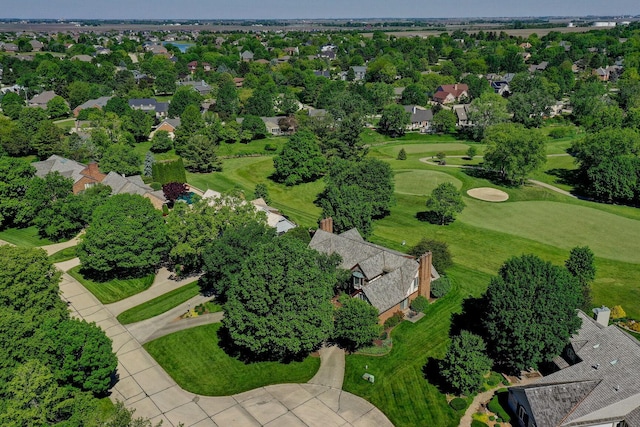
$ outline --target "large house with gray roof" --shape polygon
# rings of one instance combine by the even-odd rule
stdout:
[[[115,172],[111,171],[106,176],[101,183],[112,188],[112,195],[125,193],[130,194],[137,194],[150,200],[153,205],[156,209],[161,209],[163,204],[167,201],[162,190],[155,190],[143,182],[142,177],[138,175],[126,177]]]
[[[351,271],[352,277],[351,296],[366,300],[378,310],[380,322],[382,323],[399,311],[407,313],[411,301],[420,295],[430,298],[431,281],[440,278],[431,261],[433,256],[428,251],[417,260],[412,256],[365,241],[355,228],[340,234],[332,233],[333,223],[331,217],[321,221],[320,229],[316,231],[308,247],[328,255],[335,253],[340,254],[342,261],[340,267]]]
[[[640,427],[640,342],[614,325],[608,326],[608,308],[594,309],[598,318],[598,322],[582,312],[577,312],[583,324],[565,349],[562,355],[554,360],[559,370],[527,386],[517,386],[509,388],[509,404],[517,416],[515,423],[521,427],[588,427]]]
[[[35,175],[41,178],[43,178],[50,173],[58,173],[66,178],[70,178],[73,182],[73,193],[77,194],[101,182],[107,176],[99,171],[98,164],[94,162],[87,165],[56,155],[51,155],[47,160],[31,163],[36,170]]]

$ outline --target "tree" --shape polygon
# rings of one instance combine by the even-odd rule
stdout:
[[[122,129],[131,133],[134,137],[136,142],[146,141],[153,125],[153,116],[150,114],[142,110],[134,109],[127,115],[122,118]]]
[[[156,210],[148,199],[138,195],[119,194],[111,197],[94,211],[89,227],[78,245],[77,252],[84,269],[100,277],[140,277],[155,270],[169,250],[166,227],[160,211]]]
[[[271,200],[267,186],[263,183],[259,183],[255,185],[254,195],[254,199],[257,199],[262,198],[268,206],[271,202]]]
[[[197,201],[190,206],[184,203],[177,203],[166,218],[170,247],[169,258],[174,265],[179,266],[180,271],[199,271],[202,265],[202,257],[207,245],[224,234],[226,229],[241,226],[250,222],[261,222],[265,220],[264,213],[257,212],[253,205],[245,202],[238,194],[224,194],[216,198]]]
[[[484,93],[493,93],[493,90],[488,80],[483,77],[479,77],[473,74],[469,74],[462,78],[460,82],[467,84],[468,88],[469,88],[468,92],[471,99],[475,99],[479,97]]]
[[[184,159],[185,167],[188,171],[204,173],[221,170],[221,163],[217,156],[217,144],[207,135],[199,133],[189,137],[187,141],[176,146],[176,153]]]
[[[595,279],[596,272],[595,261],[595,256],[588,246],[584,246],[582,247],[575,247],[571,249],[569,258],[565,262],[565,266],[571,275],[575,277],[581,285],[583,301],[582,302],[581,307],[588,310],[591,306],[591,298],[590,285]]]
[[[103,154],[100,163],[100,170],[104,173],[115,172],[119,174],[128,176],[140,174],[140,160],[137,154],[130,147],[117,143],[109,146]]]
[[[239,107],[239,101],[237,91],[234,83],[230,78],[220,85],[217,96],[215,107],[215,111],[219,113],[222,120],[227,120],[237,114]]]
[[[152,177],[153,173],[153,164],[155,163],[155,159],[153,155],[149,150],[145,155],[145,158],[143,166],[143,175],[148,177]]]
[[[225,300],[227,292],[240,273],[243,261],[251,256],[258,247],[269,242],[275,238],[275,230],[262,221],[250,220],[242,224],[226,228],[218,238],[214,239],[204,249],[202,255],[204,273],[200,280],[200,286],[206,290],[211,291],[220,299]]]
[[[456,214],[460,213],[464,209],[465,204],[460,193],[454,185],[448,181],[437,186],[432,192],[426,203],[427,208],[431,210],[439,219],[441,225],[451,222],[455,219]]]
[[[248,132],[252,135],[251,139],[260,139],[265,138],[268,134],[265,123],[260,117],[253,115],[247,115],[242,122],[242,126],[241,128],[243,132]]]
[[[173,141],[169,135],[169,132],[162,130],[158,130],[154,135],[151,140],[152,144],[151,145],[150,150],[155,153],[162,153],[171,150],[173,147]]]
[[[400,151],[399,151],[396,159],[399,160],[406,160],[407,158],[407,154],[405,149],[403,148],[402,147]]]
[[[477,149],[475,146],[471,145],[468,149],[466,153],[466,154],[469,159],[469,160],[473,160],[473,159],[477,154]]]
[[[179,86],[175,92],[169,105],[168,115],[171,117],[180,117],[188,105],[195,105],[199,110],[202,97],[192,86]]]
[[[43,120],[38,124],[36,132],[31,139],[31,145],[38,156],[39,159],[44,160],[54,153],[59,152],[61,144],[64,134],[62,129],[56,125],[50,120]]]
[[[431,239],[424,237],[414,246],[408,252],[415,257],[419,257],[427,252],[432,252],[432,263],[435,268],[442,276],[449,268],[453,266],[452,254],[451,253],[446,242]]]
[[[133,111],[129,105],[126,99],[118,96],[116,96],[109,99],[103,109],[104,113],[115,113],[118,117],[122,117],[127,115]]]
[[[370,343],[381,334],[381,328],[379,322],[377,309],[367,302],[358,298],[353,298],[347,295],[343,295],[340,299],[341,306],[335,310],[334,332],[333,335],[334,340],[342,347],[352,352]]]
[[[4,228],[11,225],[26,225],[30,219],[29,217],[24,215],[25,210],[28,205],[25,195],[31,179],[35,173],[35,168],[26,160],[10,157],[0,156],[0,228]]]
[[[407,127],[410,123],[410,114],[404,110],[402,106],[397,104],[393,104],[384,108],[378,126],[379,131],[384,134],[394,137],[403,136]]]
[[[262,89],[258,89],[246,100],[245,108],[247,115],[252,115],[260,117],[270,117],[274,115],[274,100],[273,95],[270,91]]]
[[[373,211],[367,192],[361,190],[360,186],[354,185],[343,185],[339,186],[331,185],[327,185],[326,189],[321,195],[320,202],[323,217],[329,217],[333,218],[334,232],[340,233],[351,229],[356,228],[362,236],[367,237],[373,232],[372,227]]]
[[[284,239],[278,238],[256,249],[251,257],[245,258],[237,278],[228,290],[223,325],[227,330],[232,341],[248,357],[273,360],[285,360],[305,356],[315,349],[331,334],[333,309],[330,300],[336,279],[334,266],[333,272],[322,268],[321,255],[296,239]]]
[[[554,97],[546,91],[544,86],[538,86],[532,88],[526,92],[521,92],[515,93],[508,99],[508,109],[513,115],[513,122],[521,123],[528,127],[541,127],[543,118],[549,114],[550,107],[554,104]]]
[[[484,155],[484,164],[487,169],[499,172],[503,179],[519,184],[523,183],[529,174],[538,169],[546,162],[546,157],[544,137],[538,130],[525,129],[521,124],[507,123],[492,126],[486,129],[484,141],[487,145]]]
[[[275,177],[278,182],[283,182],[289,186],[295,185],[300,183],[313,181],[320,177],[326,170],[326,160],[322,154],[316,136],[309,130],[303,129],[294,134],[286,143],[278,156],[274,157]]]
[[[175,202],[179,197],[188,192],[188,188],[184,183],[174,182],[170,182],[163,185],[162,188],[164,194],[167,200],[171,203]]]
[[[13,120],[17,120],[20,112],[23,107],[25,102],[22,96],[16,93],[12,92],[8,92],[0,99],[0,105],[2,108],[3,113]]]
[[[508,121],[509,117],[507,109],[507,100],[497,94],[490,92],[484,92],[480,97],[473,100],[469,107],[468,117],[470,122],[473,123],[472,134],[475,140],[482,140],[485,130],[490,126]]]
[[[525,255],[509,259],[502,265],[497,276],[492,278],[482,300],[484,309],[482,323],[486,331],[487,342],[494,361],[504,368],[514,372],[538,366],[543,362],[550,361],[559,354],[580,325],[580,320],[576,313],[582,298],[580,285],[564,267],[555,266],[533,255]]]
[[[450,110],[443,108],[434,114],[432,124],[436,131],[443,133],[448,133],[452,134],[456,132],[457,118],[454,112]]]
[[[402,93],[401,101],[402,105],[418,105],[422,106],[427,104],[428,99],[427,96],[426,91],[422,86],[415,84],[407,85]]]
[[[492,368],[492,361],[486,354],[486,344],[482,338],[463,329],[460,334],[453,337],[449,344],[445,356],[439,363],[440,373],[455,393],[469,395],[474,393],[480,389],[484,380],[484,375]]]
[[[176,88],[176,84],[177,76],[175,72],[167,71],[163,71],[158,74],[154,82],[156,92],[162,94],[171,94],[175,92]]]
[[[49,355],[51,365],[57,368],[53,373],[58,380],[97,395],[101,395],[107,392],[111,385],[111,377],[117,367],[117,359],[112,350],[112,342],[95,323],[88,323],[83,320],[69,319],[53,325],[45,326],[46,335],[55,345],[53,353]]]
[[[66,101],[60,96],[54,96],[51,100],[47,102],[47,108],[46,108],[48,116],[52,119],[56,119],[61,117],[65,117],[69,115],[70,111],[69,107]]]

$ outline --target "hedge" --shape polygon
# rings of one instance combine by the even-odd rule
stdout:
[[[158,161],[153,164],[152,171],[153,180],[160,183],[162,185],[172,182],[185,183],[187,182],[185,168],[181,157],[176,160]]]
[[[451,284],[448,278],[444,276],[442,276],[436,280],[431,283],[431,293],[434,298],[440,298],[446,295],[451,289]]]

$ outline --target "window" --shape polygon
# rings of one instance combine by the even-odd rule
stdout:
[[[418,290],[419,286],[419,277],[415,277],[412,284],[412,293]]]
[[[409,302],[408,298],[405,298],[400,304],[401,309],[403,310],[408,308]]]
[[[364,284],[364,275],[358,271],[354,271],[352,274],[353,282],[354,289],[361,289]]]

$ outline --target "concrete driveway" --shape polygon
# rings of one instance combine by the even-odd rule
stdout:
[[[117,372],[118,380],[112,390],[111,399],[123,401],[127,407],[136,409],[135,416],[150,418],[155,423],[162,420],[164,426],[177,426],[180,422],[187,426],[216,426],[220,427],[269,426],[289,427],[298,426],[393,426],[384,414],[370,403],[361,398],[331,386],[315,384],[283,384],[264,387],[231,396],[219,397],[200,396],[183,390],[146,351],[130,331],[116,320],[114,314],[102,304],[77,281],[65,273],[62,277],[60,287],[63,299],[68,303],[73,316],[98,324],[113,341],[113,348],[119,360]],[[339,353],[336,349],[331,351],[323,358],[332,361],[313,378],[319,381],[341,386],[344,369],[344,355],[341,363]],[[58,266],[63,269],[75,264],[70,262]],[[327,369],[332,365],[343,373]]]

